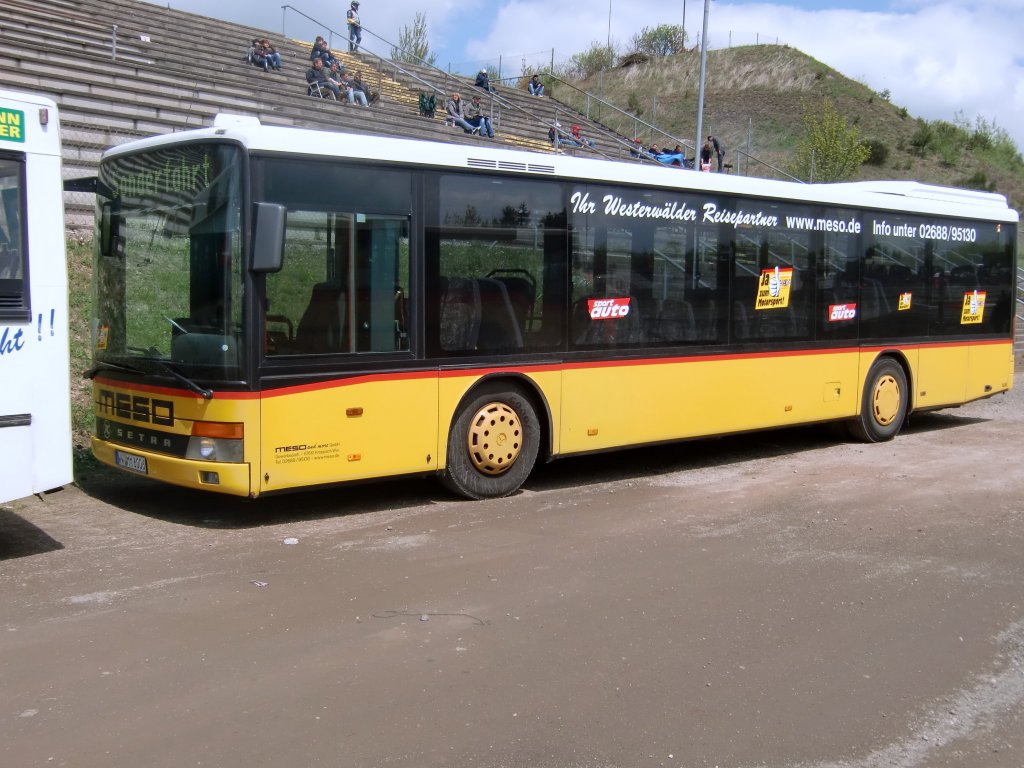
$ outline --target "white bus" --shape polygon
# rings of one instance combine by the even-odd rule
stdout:
[[[72,480],[70,405],[67,272],[64,239],[61,158],[58,112],[54,101],[41,96],[0,90],[0,383],[0,503],[59,487]]]

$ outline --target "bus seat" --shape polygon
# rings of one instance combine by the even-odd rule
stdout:
[[[440,316],[440,347],[446,351],[470,351],[476,348],[479,336],[481,318],[480,295],[477,280],[470,278],[458,277],[442,278]]]
[[[530,320],[534,310],[536,298],[534,284],[526,277],[503,275],[493,277],[504,285],[519,327],[524,334],[530,330]]]
[[[696,338],[696,328],[692,306],[686,300],[672,299],[665,299],[661,304],[655,323],[653,332],[654,340],[665,341],[690,341]]]
[[[478,343],[478,348],[484,350],[519,349],[523,348],[523,339],[517,319],[504,282],[494,278],[479,278],[477,282],[480,301],[480,321]]]
[[[732,324],[732,331],[731,335],[733,339],[738,339],[749,338],[751,334],[749,315],[746,304],[741,301],[733,301]]]
[[[322,282],[313,286],[309,303],[297,327],[295,340],[297,349],[300,353],[319,354],[348,351],[346,341],[347,297],[345,287],[335,282]]]

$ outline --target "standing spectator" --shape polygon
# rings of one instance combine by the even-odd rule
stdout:
[[[446,105],[447,119],[451,121],[455,126],[460,127],[467,133],[474,133],[478,130],[465,120],[460,94],[457,92],[453,92]]]
[[[540,80],[538,75],[534,74],[528,84],[528,89],[531,95],[539,97],[543,96],[544,85]]]
[[[341,76],[340,86],[346,95],[346,99],[350,104],[357,102],[364,107],[368,107],[366,96],[362,89],[356,89],[350,75],[345,71]]]
[[[471,99],[470,104],[466,106],[466,121],[471,125],[478,130],[480,135],[490,138],[494,138],[494,132],[492,124],[489,118],[483,114],[481,102],[479,95],[473,95]]]
[[[489,92],[494,92],[495,88],[489,83],[489,77],[487,69],[483,68],[477,76],[475,83],[475,86],[483,89]]]
[[[266,59],[267,63],[275,70],[281,70],[282,68],[281,56],[271,44],[269,40],[265,38],[261,41],[263,55]]]
[[[349,31],[349,48],[350,52],[355,52],[361,44],[361,25],[358,10],[360,4],[358,0],[352,0],[350,7],[346,15],[346,20]]]
[[[723,169],[724,154],[724,148],[716,137],[709,135],[707,138],[707,142],[712,146],[717,159],[717,172],[721,173]]]
[[[314,95],[313,90],[314,85],[318,86],[321,96],[326,98],[325,93],[330,93],[335,100],[339,100],[341,95],[339,83],[335,81],[330,77],[329,70],[325,70],[323,60],[317,57],[312,63],[312,67],[306,72],[306,79],[310,86],[310,95]]]

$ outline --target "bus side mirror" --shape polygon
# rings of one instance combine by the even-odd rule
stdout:
[[[262,202],[254,204],[253,246],[251,272],[277,272],[281,269],[287,213],[287,209],[279,204]]]

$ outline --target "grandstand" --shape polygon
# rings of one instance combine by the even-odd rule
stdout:
[[[4,0],[4,14],[0,21],[0,61],[7,87],[44,93],[54,99],[61,110],[65,179],[93,176],[100,156],[106,148],[140,137],[211,125],[217,112],[229,112],[258,117],[262,123],[456,142],[495,142],[498,146],[552,152],[546,131],[554,121],[579,123],[608,156],[629,157],[623,139],[552,98],[532,98],[526,91],[500,85],[493,99],[483,99],[492,111],[496,137],[492,140],[471,136],[444,124],[444,95],[456,89],[467,96],[478,91],[469,80],[435,69],[391,62],[366,53],[349,54],[339,37],[335,52],[349,71],[362,70],[364,82],[382,95],[371,109],[306,96],[309,42],[283,39],[272,31],[226,22],[135,0],[51,0],[44,5],[32,0]],[[251,38],[270,38],[282,56],[283,71],[266,73],[243,61]],[[65,204],[68,229],[91,228],[92,196],[69,192]],[[435,93],[439,107],[433,119],[419,115],[419,93]]]

